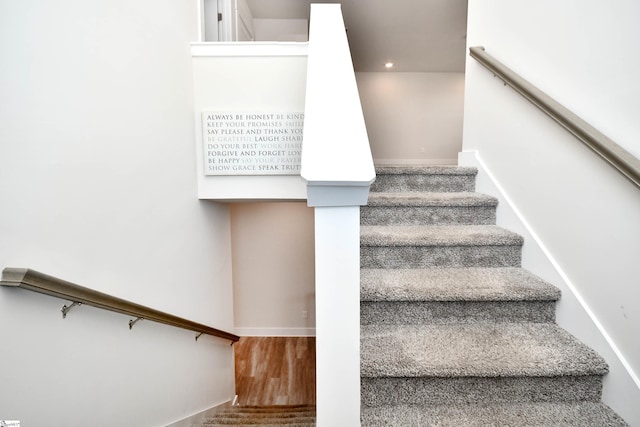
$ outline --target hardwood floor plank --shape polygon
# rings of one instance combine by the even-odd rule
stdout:
[[[242,337],[239,342],[234,345],[236,373],[236,390],[240,404],[260,406],[273,405],[315,405],[315,337]]]

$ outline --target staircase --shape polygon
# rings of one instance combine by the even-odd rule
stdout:
[[[621,426],[628,425],[601,401],[602,377],[609,368],[601,357],[555,324],[555,302],[561,296],[558,289],[520,268],[522,237],[495,225],[496,198],[474,193],[476,169],[456,167],[397,167],[377,167],[378,176],[371,189],[369,205],[361,209],[361,418],[363,426]]]
[[[198,424],[199,427],[238,426],[285,426],[308,427],[315,426],[316,409],[314,405],[276,405],[274,406],[226,406],[212,416],[208,418],[202,423]]]

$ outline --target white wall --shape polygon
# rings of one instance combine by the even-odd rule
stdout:
[[[461,150],[464,95],[464,73],[405,73],[383,72],[358,72],[356,76],[373,156],[376,163],[394,163],[457,164],[457,153]]]
[[[255,31],[255,37],[256,41],[285,41],[304,42],[308,41],[308,20],[304,19],[276,19],[254,18],[253,23]]]
[[[237,203],[231,205],[231,221],[233,256],[234,304],[235,330],[237,334],[245,336],[315,336],[315,293],[314,212],[304,202],[286,203],[267,203]]]
[[[227,207],[197,200],[192,73],[189,42],[197,37],[195,2],[109,0],[88,2],[78,0],[0,2],[0,96],[0,160],[0,236],[0,267],[26,267],[222,329],[233,329],[229,218]],[[195,333],[143,321],[128,331],[128,317],[85,307],[74,308],[63,321],[59,309],[67,302],[2,286],[0,292],[0,341],[3,351],[0,367],[0,418],[17,419],[30,426],[159,426],[232,398],[233,394],[233,352],[227,341],[206,337],[194,342]]]
[[[525,265],[543,276],[558,277],[565,296],[558,306],[558,322],[607,357],[612,371],[605,380],[604,399],[633,425],[640,425],[639,394],[637,374],[640,370],[640,343],[638,339],[640,320],[640,291],[638,287],[640,246],[640,191],[561,128],[495,78],[472,59],[467,59],[463,150],[476,150],[521,215],[555,262],[555,271],[547,272],[527,260],[525,247]],[[640,33],[635,21],[640,14],[640,3],[628,1],[616,2],[615,7],[596,2],[566,1],[561,4],[547,0],[529,3],[525,6],[504,0],[469,2],[468,46],[484,45],[487,51],[635,154],[640,155],[639,94],[640,59],[634,54]],[[593,324],[579,323],[585,313],[592,316]],[[583,302],[582,308],[575,308],[571,301]]]
[[[255,31],[253,25],[253,16],[250,8],[246,0],[232,0],[235,5],[236,11],[235,15],[236,25],[236,35],[233,41],[251,41],[255,40]]]

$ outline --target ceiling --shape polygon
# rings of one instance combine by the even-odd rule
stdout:
[[[466,28],[467,0],[341,0],[342,8],[355,70],[359,72],[384,71],[384,63],[394,62],[393,72],[464,72],[466,49]],[[309,3],[338,3],[330,0],[247,0],[255,18],[309,19]]]

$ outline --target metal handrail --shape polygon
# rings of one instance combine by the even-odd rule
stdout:
[[[486,53],[484,47],[470,47],[470,55],[504,82],[515,90],[576,137],[588,147],[600,156],[638,187],[640,187],[640,160],[582,119],[515,72],[490,55]]]
[[[197,332],[196,340],[203,334],[209,335],[229,340],[233,343],[238,341],[240,337],[228,332],[182,318],[84,287],[30,269],[16,268],[5,268],[2,273],[0,285],[20,288],[74,302],[69,306],[65,305],[62,309],[63,317],[75,306],[84,304],[106,310],[136,317],[136,320],[130,320],[129,325],[130,329],[138,321],[144,319]]]

